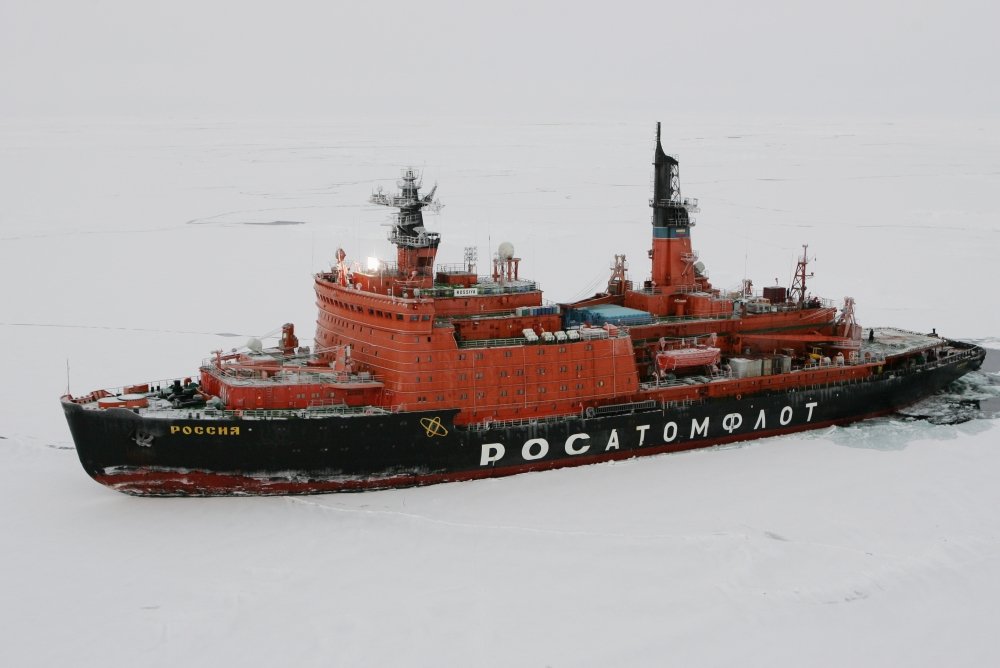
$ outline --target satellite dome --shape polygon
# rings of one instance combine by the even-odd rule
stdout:
[[[261,353],[263,349],[261,340],[255,337],[251,337],[247,342],[246,347],[252,352],[257,354]]]
[[[515,250],[513,244],[505,241],[500,244],[498,248],[498,256],[500,259],[507,260],[513,258]]]

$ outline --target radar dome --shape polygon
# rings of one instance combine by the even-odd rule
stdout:
[[[250,351],[257,354],[261,353],[263,349],[261,339],[254,337],[248,340],[246,346]]]
[[[515,250],[513,244],[505,241],[500,244],[498,248],[498,255],[500,259],[507,260],[513,258]]]

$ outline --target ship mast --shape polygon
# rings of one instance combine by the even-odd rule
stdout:
[[[804,305],[806,293],[806,279],[814,276],[813,273],[806,273],[808,264],[807,243],[803,247],[803,256],[798,261],[792,285],[789,290],[789,299],[796,302],[801,309]]]
[[[421,175],[414,169],[410,167],[403,169],[397,184],[399,191],[394,195],[384,193],[380,187],[368,200],[373,204],[400,209],[394,216],[392,226],[387,239],[397,247],[397,261],[398,271],[403,282],[412,287],[431,287],[433,283],[433,268],[440,237],[438,233],[425,231],[422,209],[428,206],[436,212],[443,206],[440,201],[433,199],[438,185],[433,187],[427,195],[420,197],[419,190],[422,185]]]

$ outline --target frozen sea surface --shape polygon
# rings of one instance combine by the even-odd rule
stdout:
[[[0,331],[7,355],[0,407],[0,532],[5,538],[0,564],[0,665],[593,665],[994,665],[1000,657],[992,638],[1000,599],[998,360],[906,413],[870,422],[737,446],[494,480],[363,494],[257,499],[136,499],[106,490],[84,476],[56,400],[69,383],[74,391],[191,374],[211,349],[234,347],[292,320],[306,339],[315,320],[310,278],[342,245],[353,261],[388,253],[383,212],[363,204],[374,186],[391,187],[403,165],[420,167],[447,206],[427,224],[444,236],[439,261],[460,262],[464,246],[478,246],[481,267],[501,240],[515,244],[524,275],[538,279],[553,301],[567,301],[601,288],[615,252],[626,252],[634,280],[645,277],[652,121],[537,123],[450,119],[424,123],[191,121],[0,122]],[[999,123],[887,120],[790,121],[701,118],[664,118],[664,147],[680,157],[683,194],[702,199],[693,239],[717,287],[786,282],[803,243],[815,259],[811,290],[832,299],[856,297],[861,324],[937,332],[1000,349],[1000,316],[990,296],[1000,282]]]

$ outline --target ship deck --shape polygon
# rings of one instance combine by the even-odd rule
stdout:
[[[946,344],[945,340],[934,334],[923,334],[895,328],[883,327],[874,327],[874,341],[868,341],[867,335],[863,337],[860,349],[861,357],[865,358],[865,353],[870,353],[871,358],[888,358],[893,356],[909,354],[937,347]]]

